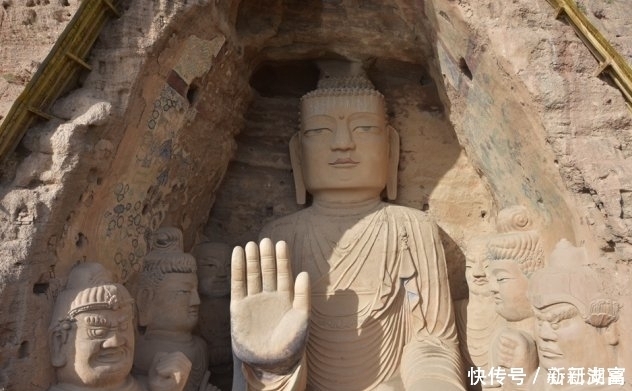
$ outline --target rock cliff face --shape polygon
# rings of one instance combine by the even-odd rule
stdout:
[[[79,0],[3,0],[0,5],[0,41],[2,45],[0,49],[0,122],[6,116],[13,102],[18,96],[51,49],[53,45],[79,6]]]
[[[436,219],[444,234],[454,297],[463,297],[463,244],[474,235],[492,231],[497,210],[520,203],[536,214],[547,252],[560,237],[589,246],[595,259],[603,258],[620,275],[629,275],[626,265],[632,258],[632,164],[632,115],[619,91],[607,79],[592,76],[598,64],[569,25],[555,19],[555,12],[545,0],[436,1],[271,0],[257,1],[127,1],[122,3],[122,16],[106,25],[89,58],[93,71],[82,78],[81,86],[58,101],[51,112],[61,120],[40,123],[29,130],[15,153],[3,163],[0,186],[0,388],[15,390],[45,390],[55,378],[49,363],[47,334],[51,306],[72,265],[88,260],[101,262],[132,288],[151,234],[158,226],[172,225],[183,229],[187,251],[203,235],[232,245],[255,239],[260,228],[268,221],[296,210],[286,145],[297,125],[298,97],[315,86],[318,75],[316,61],[325,60],[358,62],[388,100],[391,124],[401,132],[399,203],[425,210]],[[77,8],[76,0],[3,0],[0,13],[0,117],[4,115]],[[620,0],[584,4],[587,13],[627,60],[632,59],[632,9]]]

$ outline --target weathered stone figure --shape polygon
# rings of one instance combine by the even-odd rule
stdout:
[[[564,386],[551,386],[541,379],[530,389],[535,390],[600,390],[619,389],[616,385],[600,384],[591,384],[587,370],[595,368],[617,368],[617,346],[619,339],[617,327],[620,305],[606,295],[604,282],[599,280],[595,271],[587,266],[587,256],[585,249],[575,247],[565,239],[558,243],[551,256],[549,265],[532,276],[529,285],[529,294],[538,322],[536,333],[540,366],[546,369],[555,368],[584,368],[584,385],[567,381]]]
[[[201,335],[207,343],[210,356],[208,361],[211,366],[232,363],[232,354],[230,338],[230,316],[229,312],[230,300],[230,271],[231,247],[225,243],[205,241],[198,244],[193,248],[192,252],[196,259],[200,298],[199,330]]]
[[[183,251],[182,232],[175,227],[164,227],[157,230],[152,239],[151,250],[145,257],[136,297],[139,313],[139,325],[145,328],[144,333],[139,336],[136,345],[136,353],[134,359],[134,368],[136,373],[147,374],[154,356],[160,352],[183,352],[193,364],[186,388],[187,391],[197,391],[202,384],[205,388],[208,383],[208,356],[206,344],[201,338],[191,333],[197,324],[200,301],[198,293],[198,284],[195,257]]]
[[[436,225],[421,211],[383,203],[380,196],[384,188],[390,200],[396,197],[399,140],[395,129],[387,125],[384,98],[365,78],[321,79],[318,89],[303,96],[301,104],[301,129],[293,138],[290,146],[298,202],[305,203],[305,190],[313,196],[313,205],[304,210],[276,221],[264,228],[260,245],[250,242],[244,250],[238,247],[233,251],[231,314],[233,349],[242,362],[248,390],[463,390],[463,375],[443,250]],[[301,271],[294,285],[292,270]]]
[[[50,329],[50,342],[52,363],[56,370],[58,383],[48,390],[53,391],[178,391],[183,390],[191,367],[190,361],[181,353],[162,354],[152,359],[148,373],[147,383],[138,381],[130,375],[134,354],[134,320],[131,296],[123,286],[112,282],[111,275],[98,263],[85,263],[77,266],[71,271],[66,288],[60,294],[56,302]]]
[[[495,310],[494,298],[490,290],[488,271],[489,261],[489,254],[487,246],[490,236],[479,236],[471,239],[467,244],[465,249],[466,265],[465,277],[468,285],[469,298],[455,302],[456,321],[459,331],[460,345],[465,363],[472,367],[479,367],[489,371],[489,351],[492,340],[497,332],[504,326],[505,320]]]

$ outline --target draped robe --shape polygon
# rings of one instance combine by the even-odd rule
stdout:
[[[260,237],[270,237],[273,241],[284,240],[288,243],[293,272],[308,271],[312,287],[312,305],[306,354],[294,371],[286,376],[270,378],[244,364],[244,373],[250,390],[289,390],[302,389],[301,382],[306,382],[308,391],[338,391],[372,390],[382,383],[392,384],[395,389],[402,389],[422,378],[439,379],[458,385],[462,384],[460,359],[444,254],[436,226],[423,212],[405,207],[375,202],[358,208],[330,209],[314,206],[275,221],[264,228]]]

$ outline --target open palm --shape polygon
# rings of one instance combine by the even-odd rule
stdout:
[[[282,241],[277,243],[275,248],[268,238],[262,240],[259,246],[253,242],[249,242],[244,249],[240,247],[235,248],[232,255],[231,294],[231,330],[233,349],[236,356],[244,362],[254,367],[275,373],[284,373],[299,361],[304,351],[307,336],[310,307],[310,288],[308,274],[304,271],[298,275],[294,284],[286,243]]]

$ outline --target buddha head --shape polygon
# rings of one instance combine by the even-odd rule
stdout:
[[[586,266],[587,257],[585,249],[574,247],[569,241],[563,240],[556,245],[550,259],[550,265],[531,276],[529,287],[529,296],[533,306],[538,323],[536,330],[536,336],[540,363],[544,368],[561,367],[579,367],[583,368],[602,367],[613,367],[616,363],[615,345],[619,342],[616,327],[620,307],[617,302],[606,297],[604,293],[604,285],[594,270]]]
[[[533,316],[533,311],[527,295],[528,283],[530,275],[543,266],[543,253],[539,240],[539,234],[533,227],[533,222],[526,209],[520,205],[502,210],[498,215],[497,224],[498,233],[492,236],[488,243],[488,247],[490,260],[488,270],[490,292],[494,295],[496,312],[510,322],[520,321]]]
[[[197,273],[198,277],[200,294],[207,297],[225,297],[229,295],[230,291],[230,283],[229,279],[230,273],[230,265],[232,249],[229,245],[219,242],[207,242],[198,243],[192,251],[197,263]]]
[[[140,277],[137,296],[137,302],[139,314],[139,324],[146,327],[147,331],[159,331],[186,334],[190,334],[197,324],[200,300],[197,289],[198,285],[196,270],[196,262],[193,256],[183,251],[182,233],[179,229],[171,227],[165,227],[157,230],[153,236],[150,252],[146,255]]]
[[[397,168],[399,157],[399,137],[394,129],[387,124],[384,98],[365,77],[322,78],[316,90],[308,93],[301,98],[301,126],[299,132],[291,139],[290,150],[298,204],[304,204],[306,190],[317,200],[339,203],[364,201],[379,198],[382,191],[386,188],[388,199],[395,199],[397,188]]]
[[[491,293],[489,289],[489,279],[487,275],[489,263],[489,257],[487,245],[488,237],[484,236],[479,236],[471,239],[468,243],[465,250],[466,266],[465,275],[470,294],[481,296],[489,296]]]
[[[98,263],[83,263],[74,267],[70,274],[66,288],[59,295],[55,304],[50,330],[51,361],[56,370],[58,383],[87,388],[114,389],[127,381],[133,364],[134,348],[134,336],[132,299],[125,287],[113,282],[112,276]]]

